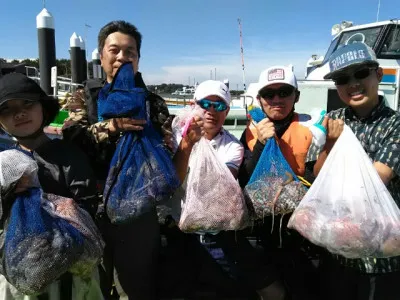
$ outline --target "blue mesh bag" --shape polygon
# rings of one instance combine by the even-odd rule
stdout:
[[[257,219],[261,219],[265,216],[279,214],[283,215],[287,213],[293,212],[306,193],[306,189],[294,173],[284,157],[275,138],[270,138],[267,142],[254,171],[249,181],[244,190],[246,198],[252,203],[252,211]]]
[[[40,188],[32,188],[18,196],[12,206],[8,224],[6,228],[3,264],[4,272],[7,280],[21,292],[28,295],[38,293],[64,273],[78,260],[84,249],[83,245],[84,239],[83,235],[74,227],[66,221],[51,214],[55,207],[48,207],[52,204],[44,198]]]
[[[102,118],[129,117],[133,119],[143,119],[147,121],[142,131],[125,132],[120,139],[112,159],[103,195],[107,213],[112,223],[126,223],[151,210],[159,203],[170,196],[180,184],[170,156],[164,147],[160,136],[152,125],[146,107],[146,91],[141,88],[136,88],[134,82],[134,72],[132,66],[130,63],[121,66],[117,72],[112,83],[104,87],[99,94],[98,106],[99,114]]]

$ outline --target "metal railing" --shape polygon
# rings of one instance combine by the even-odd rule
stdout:
[[[82,88],[85,86],[83,84],[73,83],[71,78],[61,76],[57,76],[57,81],[56,96],[61,97],[66,96],[64,95],[68,93],[72,93],[77,90],[75,89]],[[26,66],[26,75],[30,78],[34,80],[39,84],[40,84],[40,74],[39,70],[35,67],[30,66]]]

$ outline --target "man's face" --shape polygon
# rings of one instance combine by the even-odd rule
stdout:
[[[266,87],[260,90],[257,97],[264,111],[270,119],[278,121],[283,119],[287,117],[291,112],[293,108],[294,104],[297,100],[297,94],[294,87],[290,85],[281,83],[277,83]]]
[[[351,68],[337,75],[332,78],[336,85],[338,93],[344,103],[354,108],[361,108],[369,105],[377,99],[379,82],[381,81],[383,74],[382,68],[372,67],[365,65]]]
[[[133,67],[135,74],[138,70],[138,64],[139,60],[136,41],[132,36],[119,32],[114,32],[107,37],[103,48],[100,55],[101,64],[107,76],[107,81],[110,82],[112,81],[119,67],[124,63],[128,62],[132,62]]]
[[[230,108],[222,99],[217,96],[209,96],[205,99],[205,105],[203,105],[204,112],[203,127],[208,136],[213,137],[220,131],[224,123]],[[215,105],[218,107],[225,108],[224,110],[218,111],[220,108],[216,109]],[[202,98],[198,100],[203,100]],[[217,104],[221,103],[221,105]]]

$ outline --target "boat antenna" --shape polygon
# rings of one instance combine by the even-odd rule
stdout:
[[[380,2],[382,1],[378,0],[377,16],[377,18],[376,22],[378,22],[379,18],[380,6]]]
[[[243,101],[243,107],[245,108],[246,118],[249,122],[248,117],[248,110],[246,100],[246,87],[245,74],[244,55],[243,46],[242,31],[241,20],[242,19],[238,18],[239,31],[240,35],[240,40],[241,58],[242,65],[243,83],[244,96]]]
[[[43,8],[46,8],[46,0],[43,0]]]
[[[240,41],[241,59],[242,65],[243,83],[243,87],[245,93],[246,91],[245,74],[244,56],[243,52],[243,48],[242,31],[241,20],[242,19],[238,18],[239,31],[240,35]]]

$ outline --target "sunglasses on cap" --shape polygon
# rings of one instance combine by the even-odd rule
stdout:
[[[353,77],[358,80],[361,80],[366,78],[370,75],[371,71],[372,70],[376,70],[376,68],[364,68],[354,72],[352,75],[344,75],[333,78],[332,79],[336,85],[344,85],[350,82],[351,78]]]
[[[227,110],[228,106],[225,102],[220,101],[216,102],[211,101],[207,99],[203,99],[196,102],[200,107],[206,110],[208,110],[212,107],[213,107],[215,111],[220,112]]]
[[[267,88],[260,91],[259,95],[263,98],[272,100],[275,96],[276,95],[281,98],[285,98],[289,96],[293,93],[295,89],[293,86],[286,85],[277,89],[273,89]]]

